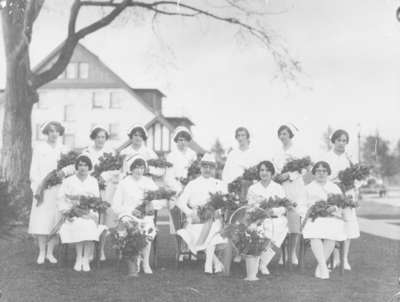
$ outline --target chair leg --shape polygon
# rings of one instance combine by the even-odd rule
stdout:
[[[293,242],[291,234],[288,234],[287,237],[287,264],[289,271],[292,270],[292,254],[291,256],[292,250],[292,244]]]
[[[341,241],[340,244],[339,248],[340,258],[340,274],[343,275],[344,275],[344,241]]]
[[[158,264],[158,257],[157,240],[157,236],[156,236],[153,241],[152,243],[153,255],[153,267],[156,268]]]
[[[287,264],[286,260],[287,260],[286,256],[287,236],[285,240],[284,241],[284,242],[281,247],[282,258],[283,266],[286,267],[286,262]]]
[[[300,270],[303,270],[304,268],[305,249],[305,241],[302,235],[300,235],[299,252],[299,266]]]
[[[94,245],[94,251],[93,249],[94,257],[94,264],[95,268],[99,268],[100,266],[100,247],[101,249],[100,240],[99,242],[95,242]],[[101,241],[101,238],[100,239]]]

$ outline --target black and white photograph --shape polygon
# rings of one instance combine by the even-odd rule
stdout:
[[[33,0],[0,0],[0,302],[357,302],[400,302],[400,0],[391,0]]]

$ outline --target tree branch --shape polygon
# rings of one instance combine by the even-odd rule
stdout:
[[[57,78],[67,66],[73,54],[74,50],[80,39],[84,38],[85,36],[102,28],[110,24],[129,4],[130,0],[125,0],[115,6],[111,12],[99,20],[75,32],[75,26],[80,7],[83,6],[83,2],[76,0],[73,4],[71,10],[71,16],[69,24],[68,35],[60,51],[60,54],[54,64],[48,69],[38,74],[33,75],[32,80],[32,86],[36,89]],[[112,1],[109,1],[108,4],[116,4]]]

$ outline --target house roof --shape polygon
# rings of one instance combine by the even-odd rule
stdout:
[[[126,82],[113,71],[99,59],[100,58],[80,43],[78,43],[75,49],[79,48],[94,59],[96,63],[100,65],[108,74],[112,78],[124,89],[135,98],[146,108],[152,113],[156,114],[154,108],[147,103],[140,95],[133,90],[131,88]],[[49,85],[48,89],[55,88],[67,88],[66,86],[70,85],[69,89],[70,88],[105,88],[104,82],[100,85],[96,85],[96,83],[79,83],[75,82],[70,84],[64,83],[51,82],[51,85]],[[58,46],[46,57],[37,65],[33,68],[33,72],[42,71],[52,60],[56,58],[59,53],[60,52],[64,42],[63,42]]]
[[[168,121],[168,117],[165,117],[161,115],[157,115],[156,117],[145,125],[145,128],[148,130],[153,125],[157,122],[159,122],[166,127],[172,132],[173,132],[178,125],[176,126],[171,123]],[[197,153],[201,153],[202,154],[206,153],[206,150],[199,145],[196,141],[192,139],[190,143],[189,142],[189,147]],[[181,117],[184,118],[186,117]]]
[[[166,117],[167,121],[176,127],[178,126],[186,123],[190,125],[188,126],[192,126],[195,125],[189,118],[185,117],[181,116],[183,117]]]
[[[157,94],[160,98],[165,97],[166,97],[166,95],[162,93],[159,89],[153,88],[132,88],[135,92],[140,93],[142,92],[143,93],[149,92]]]

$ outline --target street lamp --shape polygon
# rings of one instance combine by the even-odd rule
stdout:
[[[396,17],[399,22],[400,22],[400,7],[398,7],[396,11]]]

